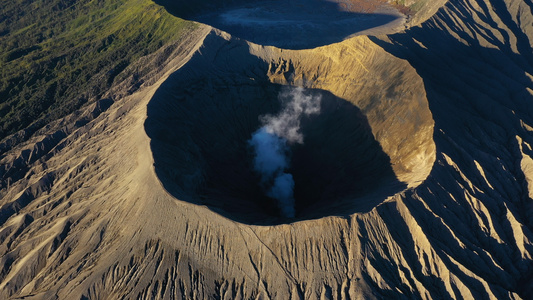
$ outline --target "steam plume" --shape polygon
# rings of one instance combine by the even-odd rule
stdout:
[[[294,182],[292,174],[286,172],[290,165],[289,158],[290,150],[289,145],[296,143],[303,144],[303,135],[300,130],[301,117],[320,113],[320,107],[321,97],[306,94],[304,89],[300,87],[298,88],[292,88],[280,93],[279,97],[283,104],[283,108],[280,113],[274,116],[268,115],[260,117],[263,126],[254,133],[248,142],[252,147],[255,153],[254,164],[254,170],[261,175],[261,181],[266,191],[267,196],[276,199],[282,214],[286,217],[292,218],[295,216],[294,197]]]

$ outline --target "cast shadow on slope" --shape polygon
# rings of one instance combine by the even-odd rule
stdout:
[[[275,201],[267,196],[260,185],[260,177],[253,171],[253,155],[247,142],[261,125],[259,117],[266,114],[276,114],[280,109],[279,92],[289,87],[271,83],[266,80],[228,75],[228,79],[205,77],[186,81],[183,73],[178,71],[169,77],[152,98],[148,106],[148,116],[144,126],[151,140],[156,172],[166,190],[179,200],[206,206],[225,217],[247,224],[271,225],[330,216],[346,216],[358,212],[367,212],[390,196],[404,189],[406,184],[398,181],[392,169],[390,160],[374,137],[366,118],[356,106],[326,91],[314,89],[305,91],[322,97],[320,114],[302,118],[301,130],[305,143],[291,147],[291,166],[288,171],[294,176],[296,217],[292,220],[281,217]]]
[[[501,242],[480,229],[479,214],[471,199],[465,197],[465,189],[487,209],[482,218],[495,219],[511,215],[527,233],[533,231],[532,211],[528,184],[521,166],[522,150],[531,157],[532,153],[521,141],[531,144],[533,140],[527,124],[533,124],[532,90],[533,54],[530,39],[514,21],[503,1],[491,1],[491,12],[483,1],[471,1],[487,13],[482,17],[487,23],[481,25],[472,18],[471,13],[462,2],[454,1],[447,14],[439,14],[437,22],[427,24],[421,28],[412,28],[405,34],[391,35],[388,41],[372,38],[374,42],[390,53],[410,61],[424,81],[429,105],[435,121],[435,140],[438,156],[444,154],[458,166],[453,166],[448,163],[436,164],[427,182],[418,187],[416,193],[429,209],[422,208],[422,202],[416,199],[404,202],[422,228],[432,228],[432,232],[439,233],[428,238],[438,253],[454,253],[454,260],[446,262],[451,270],[459,263],[468,268],[475,274],[483,274],[485,281],[492,283],[491,291],[498,298],[508,298],[508,291],[514,291],[523,298],[528,298],[533,284],[533,264],[530,259],[524,259],[518,250],[519,243],[508,233],[513,231],[513,225],[505,218],[499,219],[494,236],[503,237]],[[477,298],[490,297],[481,283],[458,271],[458,279],[470,288],[480,293],[472,295]],[[460,15],[462,24],[445,29],[434,24],[444,20],[446,24],[455,24],[454,14]],[[413,245],[405,244],[404,253],[412,253],[413,260],[417,260]],[[457,238],[461,241],[453,244],[446,242],[446,248],[441,245],[442,241],[449,241]],[[471,263],[481,258],[495,263]],[[398,229],[398,223],[391,221],[388,227]],[[471,35],[465,28],[472,29],[476,35],[476,39]],[[476,252],[481,247],[487,254]],[[533,6],[528,0],[531,12]],[[405,240],[404,236],[394,238]],[[473,183],[472,188],[464,188]],[[431,282],[435,287],[439,282]],[[460,176],[456,170],[461,170]]]
[[[350,11],[351,1],[298,0],[290,1],[280,1],[276,0],[264,1],[241,1],[237,0],[215,1],[207,0],[195,2],[175,0],[154,0],[157,4],[161,5],[174,15],[180,18],[195,21],[206,24],[229,33],[234,36],[262,45],[274,46],[287,49],[304,49],[313,48],[339,42],[359,32],[378,27],[398,27],[403,17],[400,13],[389,8],[390,13],[361,13]],[[373,5],[385,5],[377,1]]]

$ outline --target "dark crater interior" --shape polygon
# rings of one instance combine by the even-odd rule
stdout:
[[[261,127],[260,116],[267,114],[275,114],[282,108],[278,96],[281,90],[290,88],[256,78],[230,76],[223,78],[198,78],[186,80],[177,72],[172,75],[155,94],[148,107],[148,116],[145,127],[150,138],[157,173],[167,190],[179,200],[204,205],[224,216],[244,223],[269,225],[323,217],[330,215],[347,215],[370,210],[389,196],[404,188],[404,184],[398,181],[391,167],[390,160],[373,136],[366,118],[356,106],[326,91],[314,89],[305,92],[322,96],[321,114],[302,118],[301,129],[305,143],[292,145],[290,151],[291,168],[286,171],[292,173],[295,183],[294,193],[296,216],[294,220],[281,217],[276,201],[266,196],[260,184],[260,177],[253,169],[253,152],[247,142],[255,131]]]

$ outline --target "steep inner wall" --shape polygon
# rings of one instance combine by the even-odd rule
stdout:
[[[423,83],[418,75],[406,61],[399,60],[381,50],[366,37],[357,37],[338,44],[311,50],[293,51],[283,51],[253,46],[252,53],[259,56],[265,56],[269,63],[268,75],[271,81],[279,84],[300,85],[326,90],[358,107],[367,119],[375,138],[390,158],[393,169],[399,180],[413,187],[425,179],[431,168],[434,160],[433,127],[432,116],[427,103]]]

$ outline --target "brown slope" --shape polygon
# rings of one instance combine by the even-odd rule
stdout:
[[[322,293],[372,295],[361,276],[360,244],[352,214],[357,211],[368,211],[388,195],[372,192],[333,207],[322,205],[305,215],[301,222],[285,225],[260,227],[237,223],[205,208],[177,200],[164,190],[152,166],[157,153],[150,150],[150,143],[142,128],[145,114],[151,117],[146,105],[155,89],[170,89],[157,84],[115,103],[103,114],[67,138],[67,145],[30,166],[30,173],[7,189],[3,207],[8,207],[25,187],[48,177],[47,186],[39,185],[23,205],[16,206],[4,225],[4,270],[1,290],[8,297],[28,295],[67,298],[84,295],[90,298],[144,297],[151,298],[181,295],[187,298],[207,298],[226,290],[226,299],[241,293],[245,298],[259,296],[284,298],[289,296],[318,297]],[[424,91],[413,69],[363,38],[315,51],[289,52],[247,44],[217,32],[211,32],[203,41],[203,45],[196,54],[180,71],[178,79],[207,74],[201,64],[220,66],[214,72],[246,74],[268,83],[296,84],[319,73],[309,84],[314,88],[328,89],[343,102],[357,104],[368,123],[370,136],[374,136],[392,162],[392,172],[401,180],[415,187],[426,176],[432,163],[431,116],[423,101]],[[384,128],[405,114],[419,116],[413,120],[403,116],[404,127],[394,135],[386,134]],[[400,150],[390,146],[395,139],[419,139],[412,143],[424,147]],[[323,217],[325,212],[345,215],[304,222],[304,218]],[[166,102],[180,101],[178,96],[166,98]],[[384,66],[398,64],[387,73]],[[374,103],[364,103],[368,96],[374,99]],[[180,59],[170,64],[179,68]],[[409,95],[405,97],[391,97],[391,95]],[[402,152],[412,154],[401,158]],[[377,75],[357,76],[361,73]],[[352,54],[361,58],[354,61]]]

